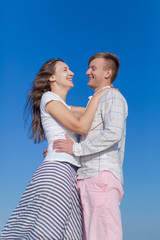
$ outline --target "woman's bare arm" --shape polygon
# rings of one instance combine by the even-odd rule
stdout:
[[[46,108],[49,113],[59,122],[65,127],[70,130],[76,133],[81,134],[87,134],[90,128],[94,118],[98,105],[99,100],[104,94],[108,89],[103,89],[95,95],[92,98],[89,103],[84,113],[78,118],[62,103],[58,101],[51,101],[46,104]]]
[[[78,118],[80,118],[85,111],[87,109],[83,107],[79,107],[71,106],[71,110],[74,115]]]

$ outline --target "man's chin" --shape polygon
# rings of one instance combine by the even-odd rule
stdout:
[[[88,82],[87,86],[94,89],[94,85],[90,82]]]

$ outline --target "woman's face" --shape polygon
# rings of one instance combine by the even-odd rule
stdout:
[[[74,74],[69,68],[67,64],[63,62],[59,61],[58,61],[55,66],[56,70],[55,69],[55,74],[52,75],[53,79],[53,80],[58,86],[62,86],[67,88],[68,87],[69,89],[73,87],[74,86],[72,81]]]

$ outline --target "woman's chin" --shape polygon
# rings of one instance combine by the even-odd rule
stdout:
[[[73,82],[70,86],[70,88],[73,88],[74,86]]]
[[[69,89],[68,90],[72,89],[74,86],[74,84],[71,84],[65,87]]]

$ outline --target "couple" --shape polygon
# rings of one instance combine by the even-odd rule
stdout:
[[[29,96],[27,105],[31,111],[32,115],[32,138],[37,142],[45,138],[48,142],[47,154],[44,160],[33,176],[26,189],[17,208],[15,209],[0,236],[0,239],[28,239],[37,240],[41,239],[48,240],[81,240],[79,239],[88,240],[122,240],[121,220],[119,207],[123,194],[123,179],[122,166],[123,162],[126,128],[127,108],[127,104],[120,92],[110,88],[111,84],[115,79],[118,73],[119,65],[119,60],[116,55],[109,53],[98,53],[91,57],[88,62],[89,68],[86,74],[89,78],[88,86],[94,89],[95,93],[89,102],[86,109],[79,107],[68,106],[65,101],[67,93],[73,86],[72,79],[74,75],[66,64],[60,59],[54,59],[47,62],[41,68],[34,81],[32,89]],[[80,143],[77,143],[76,133],[82,135]],[[78,174],[78,180],[76,180],[76,171]],[[82,221],[83,223],[83,238],[82,235]]]

